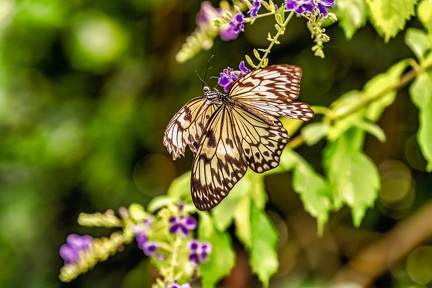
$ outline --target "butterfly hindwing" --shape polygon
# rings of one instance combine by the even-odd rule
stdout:
[[[231,107],[227,106],[221,106],[215,111],[208,124],[199,145],[192,164],[191,183],[191,188],[192,198],[195,205],[199,210],[208,210],[219,204],[222,199],[226,197],[235,184],[243,177],[247,169],[247,165],[244,160],[236,129],[233,122]]]
[[[293,65],[271,65],[264,68],[255,70],[238,79],[233,85],[230,90],[229,95],[236,103],[257,114],[265,114],[280,117],[287,117],[307,121],[314,117],[314,113],[307,103],[299,102],[292,103],[298,98],[300,90],[300,82],[302,74],[301,68]]]
[[[228,194],[231,189],[245,174],[248,166],[255,172],[261,173],[278,166],[282,152],[289,140],[287,132],[278,119],[274,119],[274,124],[270,124],[266,121],[244,109],[236,106],[221,106],[209,122],[198,149],[192,167],[191,184],[192,198],[196,207],[201,210],[209,210],[221,202]]]
[[[164,136],[163,143],[174,160],[184,155],[186,145],[188,145],[193,152],[196,150],[194,144],[199,143],[205,127],[209,119],[216,109],[218,105],[214,104],[209,104],[205,97],[197,97],[187,102],[173,117],[167,126]]]
[[[248,166],[255,172],[260,173],[267,171],[278,166],[280,161],[280,157],[285,147],[289,140],[288,134],[282,124],[278,119],[274,118],[271,124],[246,110],[239,107],[233,106],[233,120],[236,134],[239,139],[240,145],[242,149],[244,159]]]

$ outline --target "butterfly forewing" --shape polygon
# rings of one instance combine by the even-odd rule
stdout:
[[[208,210],[219,204],[222,199],[226,197],[235,184],[243,177],[247,169],[247,165],[242,154],[242,149],[240,146],[238,132],[233,122],[233,116],[230,106],[220,106],[210,119],[197,150],[192,166],[191,185],[192,198],[195,205],[199,210]]]
[[[209,119],[218,106],[215,103],[209,104],[205,97],[199,97],[191,100],[184,105],[173,117],[167,126],[164,137],[163,143],[174,160],[184,155],[186,145],[188,145],[193,152],[196,150],[194,145],[200,142],[204,129]]]
[[[272,65],[261,69],[255,70],[243,76],[234,83],[229,93],[230,97],[235,101],[235,103],[256,114],[265,114],[280,117],[287,117],[307,121],[314,117],[314,113],[307,103],[299,102],[292,103],[298,97],[300,89],[300,82],[302,74],[301,68],[293,65]]]

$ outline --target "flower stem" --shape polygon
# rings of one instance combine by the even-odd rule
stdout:
[[[286,27],[293,16],[295,12],[291,12],[288,16],[286,20],[284,21],[280,27],[280,28],[276,34],[272,39],[267,49],[264,50],[265,52],[264,56],[260,59],[260,61],[258,65],[258,67],[262,67],[262,66],[266,61],[267,58],[271,51],[271,50],[276,43],[278,43],[278,38],[282,35],[284,34]],[[277,13],[277,11],[273,13],[271,14]],[[264,15],[269,13],[264,13],[266,14],[261,14]]]

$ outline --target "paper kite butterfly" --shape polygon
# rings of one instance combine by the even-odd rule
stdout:
[[[307,121],[314,117],[314,113],[307,103],[299,102],[293,102],[299,95],[302,71],[299,66],[285,65],[273,65],[247,73],[235,81],[227,94],[220,92],[216,89],[211,89],[207,86],[203,87],[204,96],[195,98],[186,103],[173,117],[167,126],[164,137],[163,142],[174,160],[184,155],[185,147],[189,146],[194,155],[191,174],[191,187],[192,199],[196,207],[201,211],[209,210],[219,204],[228,194],[233,187],[245,174],[248,166],[258,174],[274,168],[278,166],[282,152],[289,140],[288,134],[277,117],[287,117]]]

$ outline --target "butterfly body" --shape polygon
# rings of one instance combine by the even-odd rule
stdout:
[[[206,86],[203,88],[204,96],[195,98],[186,103],[174,116],[169,123],[166,130],[163,142],[174,159],[184,155],[185,147],[189,146],[194,155],[191,177],[191,191],[194,204],[200,210],[208,210],[220,203],[234,186],[245,174],[248,167],[259,174],[278,166],[282,152],[289,140],[289,135],[277,117],[288,117],[308,121],[315,115],[307,103],[293,102],[298,96],[300,88],[301,68],[290,65],[273,65],[265,68],[255,70],[243,76],[233,83],[229,93],[224,93]]]

